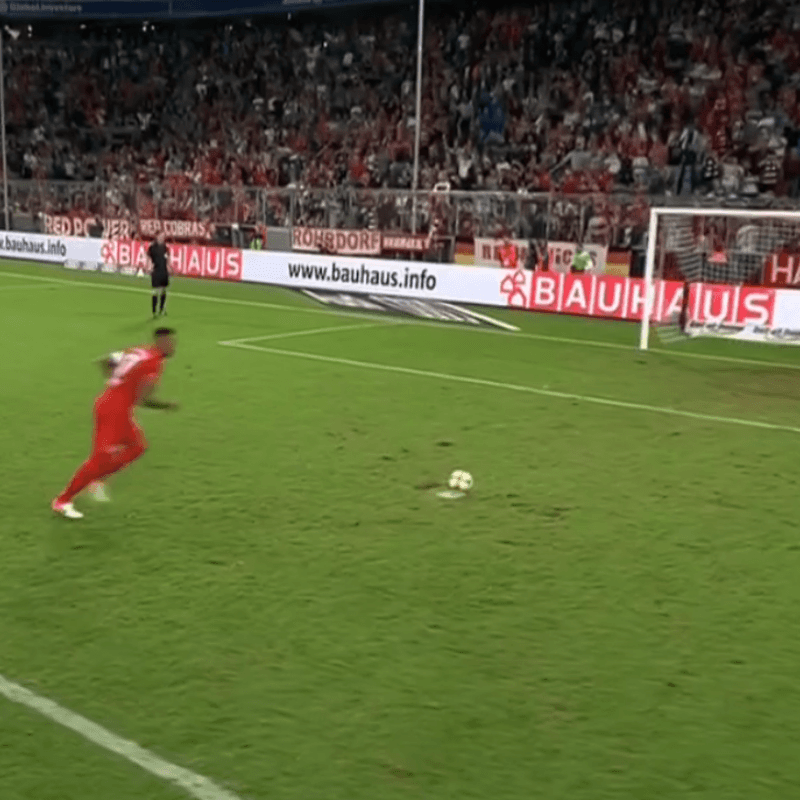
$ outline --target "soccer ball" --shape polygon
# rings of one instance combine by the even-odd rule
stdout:
[[[455,470],[450,476],[448,483],[451,489],[458,490],[465,492],[470,490],[473,485],[473,476],[468,472],[460,470]]]

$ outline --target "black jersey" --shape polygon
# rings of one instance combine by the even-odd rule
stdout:
[[[148,254],[153,264],[153,274],[165,275],[168,273],[167,262],[168,252],[166,244],[162,244],[158,242],[153,242],[148,249]]]

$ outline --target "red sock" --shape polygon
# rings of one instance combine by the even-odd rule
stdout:
[[[92,455],[77,471],[68,485],[61,494],[56,499],[56,503],[69,503],[82,491],[93,482],[100,479],[103,474],[102,458],[96,455]]]
[[[67,487],[55,501],[59,503],[69,503],[82,491],[92,483],[100,480],[120,470],[144,454],[146,448],[142,444],[137,443],[115,453],[103,453],[93,454],[78,470]]]

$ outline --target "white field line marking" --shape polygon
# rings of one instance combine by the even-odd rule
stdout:
[[[418,326],[448,330],[471,331],[479,333],[518,337],[539,341],[617,350],[635,353],[638,349],[635,345],[524,332],[514,332],[495,329],[420,320],[413,323]],[[339,311],[258,301],[219,297],[170,290],[170,296],[185,299],[293,312],[362,319],[374,318],[370,313]],[[650,348],[648,352],[686,358],[733,363],[752,366],[764,366],[781,369],[800,370],[800,363],[785,363],[767,360],[688,352],[662,348]],[[61,279],[0,270],[0,277],[18,277],[44,281],[54,284],[150,294],[152,289],[81,280]],[[290,288],[268,285],[263,285],[268,288]]]
[[[342,365],[435,379],[526,393],[550,398],[575,401],[585,403],[686,418],[708,422],[722,423],[762,429],[800,433],[800,428],[766,422],[729,417],[619,400],[557,391],[484,379],[392,365],[358,361],[350,359],[277,349],[250,344],[234,343],[227,343],[228,346],[276,355],[294,357]]]
[[[520,328],[516,326],[506,322],[475,311],[474,309],[470,311],[475,317],[493,325],[501,327],[503,330],[511,332],[520,332]],[[461,309],[456,305],[445,301],[440,301],[442,305],[451,309],[457,312]]]
[[[222,788],[207,778],[164,760],[132,741],[124,739],[99,725],[7,679],[0,675],[0,694],[10,701],[27,707],[56,723],[73,731],[87,740],[126,759],[151,774],[178,787],[197,800],[242,800],[237,795]]]
[[[297,337],[352,330],[356,330],[392,326],[392,321],[384,321],[371,324],[358,324],[339,326],[331,326],[323,328],[311,329],[252,337],[217,342],[219,345],[228,346],[234,346],[241,343],[246,343],[258,341],[266,341]]]

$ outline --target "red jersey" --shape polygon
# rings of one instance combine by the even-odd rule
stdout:
[[[130,412],[136,404],[141,388],[145,383],[158,380],[163,369],[164,356],[158,348],[142,346],[125,351],[122,358],[116,366],[106,384],[106,389],[98,399],[97,404],[120,411]]]
[[[500,262],[502,267],[509,269],[515,269],[518,264],[518,255],[516,246],[512,243],[501,245],[498,252]]]

